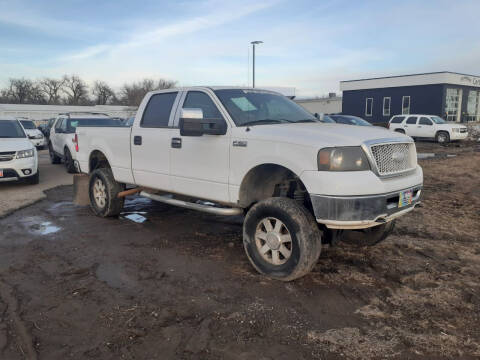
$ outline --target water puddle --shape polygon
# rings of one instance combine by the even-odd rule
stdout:
[[[421,160],[430,159],[439,159],[452,158],[457,156],[458,155],[454,154],[436,153],[417,153],[417,159]]]
[[[21,223],[26,230],[32,234],[39,235],[43,236],[53,234],[61,230],[62,228],[53,223],[42,218],[37,216],[33,216],[31,217],[27,217],[21,220]]]
[[[127,274],[125,270],[121,265],[109,263],[103,263],[98,267],[96,271],[96,275],[99,280],[104,282],[111,287],[116,288],[120,288],[127,287],[132,288],[137,285],[137,281]]]

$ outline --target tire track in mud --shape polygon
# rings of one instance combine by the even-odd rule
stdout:
[[[27,360],[37,360],[38,357],[33,345],[33,339],[24,322],[20,317],[18,309],[19,308],[18,301],[14,293],[14,289],[2,279],[0,277],[0,298],[7,306],[6,312],[7,316],[11,319],[15,332],[18,336],[17,340],[19,349]]]

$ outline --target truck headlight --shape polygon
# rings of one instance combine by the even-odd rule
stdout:
[[[43,137],[43,135],[41,134],[36,134],[38,135],[34,135],[33,138],[36,139],[42,139]]]
[[[17,154],[16,158],[18,159],[32,157],[34,156],[34,151],[33,149],[30,149],[26,150],[18,151]]]
[[[317,157],[318,167],[318,171],[361,171],[370,170],[370,165],[365,153],[361,147],[338,147],[336,148],[325,148],[320,150]]]

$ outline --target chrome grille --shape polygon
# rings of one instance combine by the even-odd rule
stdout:
[[[377,144],[370,147],[379,175],[383,176],[388,175],[393,175],[405,172],[415,168],[415,158],[414,149],[414,145],[410,143],[389,143],[387,144]]]
[[[12,152],[0,152],[0,162],[5,161],[11,161],[15,156],[16,152],[14,151]]]

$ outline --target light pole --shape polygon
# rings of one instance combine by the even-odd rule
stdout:
[[[261,44],[264,42],[262,41],[253,41],[251,42],[253,50],[253,54],[252,59],[253,59],[252,64],[253,69],[252,72],[253,77],[253,81],[252,83],[254,89],[255,85],[255,45]]]

